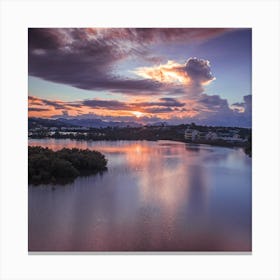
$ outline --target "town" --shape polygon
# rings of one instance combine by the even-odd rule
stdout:
[[[232,147],[241,147],[245,148],[247,154],[251,156],[251,129],[247,128],[230,127],[208,126],[196,125],[196,123],[176,125],[170,125],[163,123],[155,125],[133,126],[117,126],[97,127],[75,126],[68,124],[53,121],[41,123],[40,118],[29,122],[28,138],[48,138],[65,139],[65,138],[81,140],[148,140],[152,141],[161,140],[168,140],[179,141],[189,143],[203,144]]]

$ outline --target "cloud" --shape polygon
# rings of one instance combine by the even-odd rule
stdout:
[[[124,49],[124,45],[120,45],[112,40],[106,40],[101,36],[92,37],[90,32],[85,29],[32,29],[29,29],[29,75],[41,78],[46,80],[65,84],[82,89],[108,90],[125,92],[146,91],[156,91],[159,85],[151,81],[143,80],[134,80],[123,77],[116,77],[112,72],[113,65],[129,55],[136,53],[136,49],[128,45]]]
[[[118,101],[116,100],[104,100],[96,99],[93,99],[89,100],[85,100],[81,103],[84,105],[93,108],[98,108],[114,110],[129,110],[130,106],[127,103]]]
[[[31,107],[27,109],[29,110],[27,111],[34,112],[45,112],[50,110],[47,108],[41,108]]]
[[[140,67],[135,70],[134,73],[144,78],[152,80],[169,85],[166,89],[172,92],[170,93],[184,95],[182,94],[192,95],[201,94],[204,90],[204,86],[210,84],[215,78],[211,72],[210,62],[208,60],[195,58],[189,58],[185,64],[180,64],[174,61],[169,61],[165,64],[161,64],[156,66],[148,67]]]
[[[135,70],[134,73],[140,76],[140,77],[148,79],[157,81],[162,83],[179,84],[187,84],[191,82],[188,76],[184,70],[184,65],[179,64],[174,61],[169,60],[166,64],[163,64],[150,67],[140,67]]]
[[[175,111],[175,108],[167,107],[149,107],[151,108],[146,108],[145,111],[147,113],[155,114],[164,113],[170,113]]]
[[[232,109],[238,111],[236,112],[240,112],[251,115],[252,111],[252,95],[247,95],[243,97],[244,102],[238,102],[234,103],[230,106],[231,108]]]
[[[71,116],[93,114],[100,117],[125,118],[136,118],[130,114],[134,111],[139,111],[146,114],[140,119],[153,118],[175,122],[195,121],[205,122],[209,121],[218,123],[228,120],[233,123],[249,124],[251,119],[251,96],[245,96],[243,102],[237,102],[229,106],[227,100],[222,98],[218,95],[207,95],[205,89],[215,78],[211,71],[211,66],[209,60],[194,57],[188,58],[185,63],[179,63],[171,60],[167,61],[161,57],[156,56],[150,51],[164,43],[166,47],[171,42],[190,44],[199,44],[233,30],[218,28],[29,28],[28,33],[28,63],[29,75],[41,78],[50,81],[88,90],[102,91],[125,94],[124,98],[120,100],[102,99],[91,99],[68,102],[57,100],[41,99],[34,96],[29,96],[29,115],[41,115],[49,117],[54,115]],[[135,59],[149,62],[150,67],[140,67],[134,70],[138,77],[127,77],[119,71],[118,66]]]
[[[127,41],[131,43],[137,43],[137,45],[149,44],[161,42],[179,41],[192,42],[201,42],[207,40],[225,33],[231,31],[231,29],[223,28],[100,28],[96,29],[92,28],[87,30],[87,32],[91,33],[92,37],[97,38],[100,40],[106,40],[110,39],[114,41]]]
[[[238,104],[244,104],[242,105],[248,109],[244,110],[236,110],[231,106],[229,106],[228,101],[224,99],[217,95],[209,95],[203,94],[198,101],[198,105],[197,110],[198,108],[199,113],[196,117],[198,122],[202,124],[214,125],[229,126],[234,126],[251,127],[252,123],[251,100],[251,95],[243,96],[244,102],[246,99],[246,107],[245,102],[241,103],[235,103]]]
[[[140,111],[146,113],[157,113],[172,112],[177,107],[182,107],[186,104],[184,103],[179,101],[174,98],[161,98],[156,101],[138,102],[122,102],[115,100],[106,100],[94,99],[86,100],[82,101],[82,104],[89,107],[96,109],[116,110],[133,111]]]
[[[63,110],[62,113],[63,116],[66,117],[68,116],[68,111],[67,110]]]
[[[138,111],[145,113],[149,113],[153,114],[158,113],[165,113],[174,111],[177,108],[181,108],[186,104],[174,98],[160,98],[155,101],[139,102],[133,102],[113,100],[99,99],[88,99],[80,101],[68,102],[57,100],[53,100],[41,99],[33,96],[29,96],[29,109],[32,113],[32,111],[37,112],[41,111],[50,112],[58,111],[64,115],[70,111],[76,114],[80,112],[84,113],[90,110],[93,110],[100,113],[105,111],[117,114],[120,112],[131,114],[131,112]]]
[[[85,118],[90,117],[113,121],[123,120],[135,121],[135,111],[142,112],[141,122],[148,123],[153,119],[160,121],[166,121],[171,124],[176,124],[194,122],[200,124],[215,125],[236,126],[251,127],[251,95],[244,96],[244,102],[239,102],[246,108],[243,112],[234,110],[228,103],[227,100],[222,98],[218,95],[199,94],[196,99],[184,100],[184,101],[174,98],[165,97],[154,100],[138,101],[137,102],[99,99],[90,99],[70,102],[55,100],[57,101],[42,99],[32,96],[29,97],[29,116],[60,117],[71,117],[75,116],[81,118]]]
[[[211,95],[203,94],[199,99],[199,103],[204,105],[207,109],[212,111],[216,111],[220,110],[224,108],[228,109],[229,108],[228,103],[226,99],[222,99],[219,95]]]
[[[58,101],[53,100],[43,99],[33,96],[28,96],[28,100],[29,106],[33,106],[32,108],[35,106],[39,106],[46,107],[54,109],[63,109],[67,108],[67,103],[66,103],[62,101],[56,100]]]
[[[148,47],[153,44],[174,41],[178,42],[183,41],[187,43],[202,42],[230,31],[232,29],[214,28],[143,28],[33,28],[29,28],[28,33],[29,52],[28,61],[29,75],[41,78],[50,81],[64,84],[83,89],[98,90],[105,90],[130,94],[160,94],[164,89],[159,81],[148,79],[130,79],[117,75],[114,71],[117,63],[129,57],[147,58],[154,61],[159,59],[149,54]]]
[[[62,46],[61,38],[60,33],[58,29],[44,28],[29,28],[28,31],[28,45],[30,50],[54,50]]]
[[[207,60],[195,58],[189,58],[185,66],[185,70],[188,76],[189,78],[190,76],[191,81],[195,82],[199,84],[208,84],[216,78],[211,74],[210,62]]]
[[[133,103],[131,104],[135,106],[148,107],[154,106],[163,107],[182,107],[186,104],[183,102],[181,102],[174,98],[161,98],[156,102],[143,102]]]
[[[244,101],[245,114],[246,113],[251,114],[252,112],[252,95],[247,95],[243,97]]]
[[[52,53],[44,56],[40,55],[29,54],[29,75],[37,77],[50,81],[60,83],[83,89],[92,90],[107,90],[115,92],[143,92],[141,91],[150,92],[159,90],[160,86],[158,83],[149,80],[141,79],[143,80],[137,79],[133,80],[124,78],[116,77],[111,73],[112,63],[116,61],[112,56],[110,60],[110,54],[103,50],[96,50],[95,55],[71,53],[62,54],[58,53]]]

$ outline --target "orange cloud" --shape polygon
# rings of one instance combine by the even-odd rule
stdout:
[[[185,84],[189,84],[191,83],[191,79],[183,69],[184,65],[174,62],[176,61],[169,60],[166,64],[162,64],[158,66],[148,67],[142,67],[138,68],[133,72],[140,76],[147,79],[152,79],[162,83],[168,83]]]
[[[150,79],[161,83],[181,85],[184,86],[197,86],[201,87],[210,84],[215,78],[211,72],[210,62],[208,60],[195,58],[189,58],[185,64],[181,64],[174,61],[170,60],[165,64],[161,64],[157,66],[147,67],[142,67],[138,68],[133,72],[139,76],[146,79]]]
[[[151,118],[158,117],[165,120],[171,119],[175,116],[180,118],[185,117],[192,117],[198,113],[192,109],[195,101],[191,100],[184,102],[174,98],[164,97],[157,99],[149,97],[133,100],[122,101],[112,100],[92,99],[79,101],[69,102],[58,100],[41,99],[33,96],[29,96],[29,117],[38,117],[67,116],[78,116],[88,114],[93,114],[98,117],[127,117],[135,119]]]

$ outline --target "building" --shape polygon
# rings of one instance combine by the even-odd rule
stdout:
[[[247,141],[244,139],[242,139],[238,133],[233,133],[227,132],[229,133],[218,133],[218,138],[216,139],[221,140],[228,142],[237,142],[235,143],[239,142],[239,143]]]
[[[218,139],[218,134],[215,132],[209,131],[206,136],[205,139],[208,140],[213,140],[211,141],[216,140]]]
[[[221,132],[205,131],[200,131],[196,129],[188,128],[185,131],[184,136],[185,140],[193,142],[194,141],[199,141],[203,142],[206,141],[213,141],[213,142],[217,141],[221,141],[235,143],[241,143],[246,141],[247,140],[241,138],[239,134],[238,135],[237,130],[225,131]]]
[[[190,141],[195,141],[199,136],[199,131],[194,129],[187,128],[185,131],[184,136],[185,140]]]
[[[198,131],[198,135],[196,137],[197,140],[207,140],[207,138],[208,132],[202,131]]]

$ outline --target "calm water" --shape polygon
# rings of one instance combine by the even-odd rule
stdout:
[[[65,147],[71,147],[95,149],[105,154],[108,159],[108,171],[98,175],[78,178],[72,183],[64,186],[42,185],[37,187],[29,186],[29,251],[251,251],[251,159],[246,156],[242,150],[202,145],[190,145],[182,143],[167,141],[152,142],[146,141],[102,141],[98,142],[48,139],[34,140],[29,139],[29,145],[47,146],[55,150]]]

